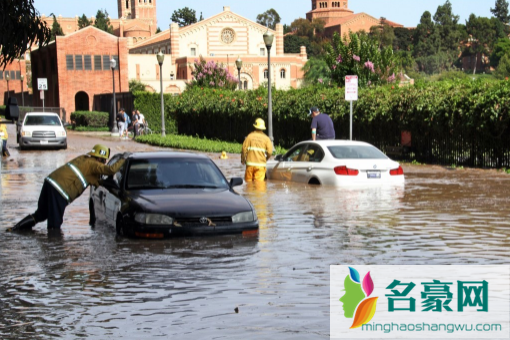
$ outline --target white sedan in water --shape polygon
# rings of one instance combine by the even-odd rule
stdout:
[[[314,141],[310,140],[301,142],[292,147],[285,155],[277,155],[273,161],[268,161],[266,175],[268,179],[298,182],[310,184],[325,185],[365,185],[404,184],[404,172],[399,163],[392,160],[376,147],[368,143],[356,141],[338,140],[328,140]]]

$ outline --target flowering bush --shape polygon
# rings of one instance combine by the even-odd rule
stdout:
[[[357,75],[360,87],[370,86],[372,84],[377,84],[395,81],[394,74],[399,72],[399,61],[390,47],[380,50],[377,43],[364,33],[351,33],[348,37],[341,38],[338,34],[335,34],[331,43],[325,46],[325,54],[324,59],[328,66],[330,73],[330,77],[335,85],[344,85],[346,75]]]
[[[192,72],[193,80],[187,84],[190,87],[203,87],[222,88],[228,90],[235,90],[238,85],[238,81],[236,77],[231,74],[222,64],[218,64],[213,61],[206,62],[204,58],[200,55],[200,60],[195,59],[194,64],[191,68]]]

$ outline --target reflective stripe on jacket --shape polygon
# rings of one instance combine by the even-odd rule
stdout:
[[[126,160],[121,160],[111,166],[104,165],[89,155],[82,155],[72,160],[68,163],[52,172],[46,179],[56,190],[60,192],[63,197],[70,203],[83,193],[88,186],[89,185],[99,186],[99,180],[101,175],[113,175],[121,168],[125,161]]]
[[[268,136],[267,136],[261,131],[256,130],[248,135],[243,143],[241,159],[242,163],[244,163],[248,166],[266,167],[266,162],[272,154],[273,150],[272,143]]]

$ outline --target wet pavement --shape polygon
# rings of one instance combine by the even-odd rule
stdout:
[[[259,187],[246,184],[235,189],[250,199],[257,211],[260,222],[259,237],[244,238],[239,235],[151,240],[128,239],[116,236],[113,227],[99,225],[92,229],[88,226],[88,191],[67,208],[62,231],[56,234],[47,233],[45,224],[38,224],[30,234],[3,234],[4,230],[35,209],[43,179],[56,167],[85,152],[98,142],[108,145],[113,153],[129,151],[148,151],[156,148],[106,136],[85,136],[70,132],[68,151],[19,151],[11,132],[9,142],[11,157],[1,162],[0,213],[0,339],[71,339],[82,338],[105,339],[151,339],[159,337],[177,339],[329,339],[329,265],[340,264],[442,264],[508,264],[510,257],[510,233],[509,208],[510,176],[493,170],[465,169],[452,170],[434,166],[405,166],[406,187],[384,187],[369,189],[343,189],[271,182]],[[219,160],[219,154],[209,154],[228,177],[244,175],[238,155],[229,155],[229,160]]]

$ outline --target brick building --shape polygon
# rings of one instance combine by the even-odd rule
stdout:
[[[7,98],[14,95],[14,93],[21,93],[22,89],[28,96],[27,89],[27,82],[26,65],[25,60],[20,59],[7,65],[5,69],[0,69],[0,92],[2,95],[2,105],[7,105]],[[19,101],[19,106],[23,102]],[[9,89],[9,93],[7,92]]]
[[[69,122],[69,117],[72,112],[80,110],[93,110],[94,95],[112,93],[113,82],[110,61],[113,57],[118,63],[114,71],[116,92],[128,92],[128,50],[126,38],[120,38],[90,26],[66,36],[58,36],[55,41],[46,46],[33,51],[31,56],[32,66],[33,84],[37,84],[37,78],[47,78],[48,89],[45,93],[45,107],[61,107],[65,109],[65,119]],[[34,95],[34,106],[42,106],[42,101],[38,95]]]
[[[329,0],[311,0],[312,10],[306,14],[306,18],[310,21],[314,19],[322,19],[325,23],[325,35],[329,37],[333,36],[336,31],[342,36],[349,33],[349,31],[356,32],[362,31],[369,32],[372,26],[377,26],[381,24],[381,20],[364,13],[355,13],[348,8],[348,0],[335,1]],[[388,20],[384,20],[384,23],[394,27],[403,27],[403,25]]]
[[[164,92],[169,93],[178,93],[184,90],[187,82],[192,81],[191,67],[201,55],[206,61],[212,61],[222,64],[229,69],[231,74],[238,76],[238,71],[235,64],[236,59],[240,57],[243,62],[240,78],[244,89],[255,89],[268,80],[268,63],[267,50],[262,37],[268,29],[264,26],[233,13],[228,6],[224,6],[223,12],[186,27],[180,27],[173,22],[169,29],[134,45],[130,50],[130,79],[136,79],[147,85],[149,89],[156,89],[159,93],[159,66],[154,55],[161,51],[166,55],[163,72]],[[297,54],[285,54],[283,40],[283,25],[277,24],[275,30],[268,30],[275,36],[271,50],[271,79],[276,88],[284,89],[300,87],[303,76],[302,69],[307,60],[306,49],[302,48],[301,53]]]

